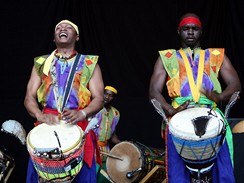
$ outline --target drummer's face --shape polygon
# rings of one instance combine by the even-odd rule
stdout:
[[[200,41],[202,33],[202,28],[199,26],[195,24],[187,24],[178,29],[178,33],[180,37],[182,46],[184,48],[189,47],[193,48],[200,47]]]
[[[107,105],[105,104],[110,104],[114,99],[116,97],[115,93],[109,90],[105,90],[104,93],[104,104]]]

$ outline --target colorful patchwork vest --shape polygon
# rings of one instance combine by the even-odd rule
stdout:
[[[55,99],[54,85],[58,85],[58,95],[62,97],[64,93],[65,88],[69,74],[69,72],[75,59],[77,55],[64,63],[55,57],[52,61],[51,68],[47,76],[43,71],[44,65],[46,60],[49,55],[44,55],[34,59],[34,65],[36,70],[38,74],[41,78],[42,83],[37,92],[38,100],[42,106],[53,109],[57,109],[57,103]],[[91,98],[91,93],[87,87],[88,83],[90,80],[94,70],[96,64],[99,56],[85,55],[81,55],[78,64],[76,68],[74,79],[68,100],[65,107],[72,109],[83,108],[87,106],[90,102]],[[55,68],[57,82],[56,80],[55,84],[50,73]]]
[[[100,151],[107,153],[109,153],[110,149],[109,145],[107,142],[115,131],[120,118],[120,114],[118,110],[115,108],[111,106],[110,110],[108,112],[105,107],[96,114],[96,118],[97,118],[99,122],[98,121],[99,128],[95,129],[95,133],[99,142],[100,142],[99,145]],[[101,157],[104,162],[106,158],[107,157],[102,155]]]
[[[218,80],[218,76],[221,65],[224,58],[224,49],[210,48],[211,49],[201,50],[200,48],[196,48],[194,51],[189,48],[185,48],[187,49],[175,50],[171,49],[162,51],[159,51],[163,64],[167,72],[169,77],[166,85],[168,90],[169,96],[173,99],[180,97],[193,97],[194,100],[197,100],[199,101],[200,95],[199,91],[195,91],[197,95],[195,99],[194,98],[192,90],[194,90],[202,88],[210,91],[214,91],[221,94],[221,86]],[[193,86],[188,76],[188,74],[193,75]],[[188,73],[191,71],[193,73]],[[188,69],[186,68],[191,67]]]

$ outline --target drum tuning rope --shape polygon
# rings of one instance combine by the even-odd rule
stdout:
[[[213,116],[217,118],[217,115],[214,109],[212,107],[208,113],[208,116],[212,115]]]
[[[155,165],[155,160],[164,156],[165,155],[165,151],[164,151],[158,155],[157,156],[155,155],[154,154],[153,150],[152,150],[147,146],[146,145],[141,143],[137,141],[135,141],[135,143],[140,145],[149,151],[152,156],[152,159],[150,161],[152,165],[153,168]],[[148,154],[144,153],[145,156],[148,156],[146,155]],[[149,164],[149,162],[146,163]]]
[[[220,123],[219,126],[217,133],[217,135],[215,136],[221,135],[221,140],[219,142],[220,147],[223,143],[225,138],[226,130],[226,126],[224,120],[220,119],[218,119],[222,122],[223,126],[223,127],[221,131],[220,130]],[[229,104],[233,106],[235,102],[237,99],[237,98],[239,96],[239,92],[237,93],[236,91],[235,94],[234,94],[233,93],[232,98],[234,97],[234,95],[236,95],[235,97],[235,99],[232,99],[229,100],[233,102],[228,102],[233,104]],[[214,109],[211,108],[209,112],[208,113],[209,116],[211,116],[211,115],[217,118],[218,117]],[[215,147],[217,146],[217,142],[216,140]],[[214,153],[217,154],[217,152]],[[236,100],[234,101],[232,100]]]

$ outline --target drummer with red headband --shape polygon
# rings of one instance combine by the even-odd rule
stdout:
[[[229,100],[233,93],[241,91],[241,84],[237,73],[230,61],[224,52],[224,48],[213,48],[203,49],[201,48],[202,24],[199,17],[192,13],[187,13],[181,17],[178,29],[178,34],[180,39],[181,47],[179,50],[171,49],[159,51],[159,56],[155,64],[153,73],[151,77],[149,92],[150,99],[155,99],[160,102],[162,107],[169,119],[175,114],[188,108],[195,107],[201,107],[213,109],[218,112],[223,116],[222,112],[217,108],[217,104],[224,102]],[[235,182],[233,170],[233,150],[232,135],[229,127],[226,121],[226,138],[217,156],[212,168],[212,174],[211,181],[215,183],[220,182],[226,182],[230,183]],[[168,131],[167,125],[162,125],[162,135],[166,142],[166,165],[167,180],[171,183],[187,183],[191,181],[190,172],[186,167],[183,161],[177,152],[174,146],[171,135]],[[172,102],[170,105],[162,94],[165,86],[167,86],[168,94]],[[226,85],[225,89],[223,91],[217,76],[221,76]],[[182,124],[184,121],[182,118]]]

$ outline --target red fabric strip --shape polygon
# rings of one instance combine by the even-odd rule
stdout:
[[[201,22],[198,18],[192,17],[185,17],[187,18],[183,18],[180,23],[179,26],[180,27],[181,27],[187,24],[195,24],[201,27]]]

